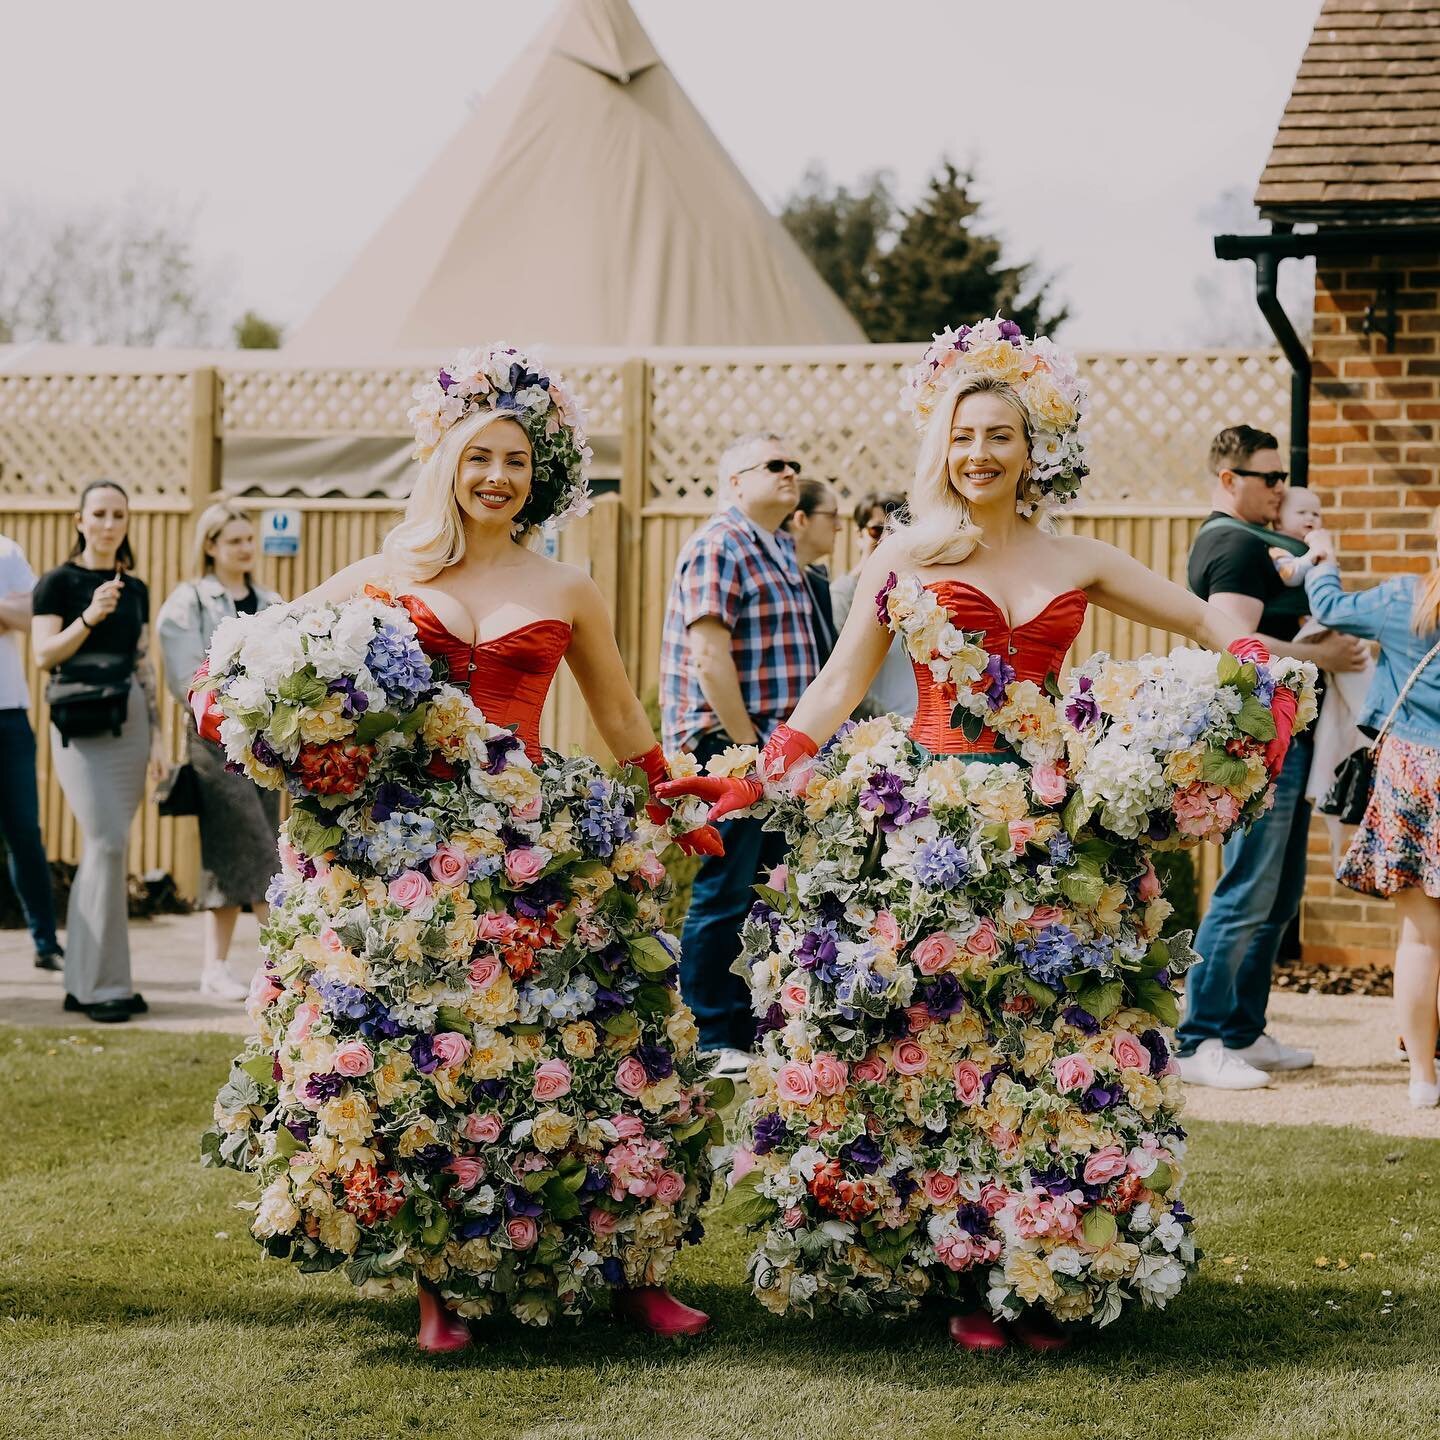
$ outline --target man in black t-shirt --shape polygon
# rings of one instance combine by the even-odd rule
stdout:
[[[1186,976],[1186,1014],[1178,1032],[1181,1071],[1187,1082],[1232,1090],[1268,1086],[1269,1072],[1304,1068],[1314,1063],[1313,1053],[1284,1045],[1266,1032],[1266,1013],[1273,966],[1286,931],[1297,916],[1304,888],[1310,812],[1304,793],[1312,751],[1309,732],[1296,736],[1276,784],[1273,808],[1225,846],[1223,872],[1194,943],[1201,960]],[[1279,513],[1286,477],[1276,437],[1243,424],[1220,432],[1211,446],[1212,508],[1188,557],[1189,588],[1265,640],[1272,652],[1312,661],[1323,670],[1344,671],[1362,668],[1367,654],[1361,641],[1332,633],[1311,643],[1294,640],[1306,609],[1304,591],[1285,586],[1270,556],[1271,525]]]

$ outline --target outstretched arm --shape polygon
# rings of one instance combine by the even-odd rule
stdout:
[[[288,602],[283,608],[295,611],[307,606],[348,600],[361,593],[366,584],[375,583],[387,573],[381,555],[371,555],[349,565],[302,595]]]
[[[617,760],[638,756],[658,744],[649,720],[624,668],[604,597],[591,578],[577,573],[572,601],[572,637],[566,659],[601,737]]]

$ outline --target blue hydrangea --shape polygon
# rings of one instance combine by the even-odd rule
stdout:
[[[1081,948],[1080,942],[1068,927],[1058,924],[1045,927],[1036,936],[1017,945],[1016,954],[1026,972],[1041,983],[1057,988],[1063,981],[1064,977],[1079,968],[1078,952]]]
[[[938,890],[951,890],[961,884],[971,871],[971,864],[964,850],[950,837],[942,835],[922,845],[917,854],[915,864],[916,878],[927,888]]]
[[[596,778],[591,784],[576,826],[586,839],[594,853],[604,859],[612,856],[617,846],[630,842],[634,837],[634,830],[619,789],[602,778]]]
[[[402,634],[390,626],[385,626],[376,635],[367,649],[365,664],[390,701],[413,703],[432,686],[432,672],[429,660],[415,640]]]
[[[377,827],[368,840],[369,857],[374,868],[383,875],[392,875],[406,869],[419,868],[435,854],[439,841],[439,834],[434,820],[427,815],[410,811],[396,811]]]
[[[577,1020],[588,1014],[595,1008],[598,986],[587,975],[576,976],[562,991],[547,987],[527,987],[522,994],[522,1002],[525,1008],[532,1006],[538,1011],[544,1011],[554,1023],[562,1024]]]

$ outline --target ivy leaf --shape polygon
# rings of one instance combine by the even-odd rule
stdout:
[[[627,946],[631,960],[637,970],[644,974],[653,975],[662,974],[674,965],[675,961],[669,950],[658,940],[651,936],[642,936],[629,941]]]
[[[1133,983],[1133,993],[1135,1004],[1155,1016],[1166,1026],[1173,1027],[1178,1023],[1179,1013],[1177,999],[1173,993],[1152,979],[1139,979]]]

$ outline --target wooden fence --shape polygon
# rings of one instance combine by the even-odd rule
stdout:
[[[218,368],[169,373],[31,375],[0,372],[0,532],[18,541],[38,573],[61,561],[70,547],[72,498],[84,482],[102,474],[124,482],[132,496],[131,539],[155,609],[187,574],[194,519],[220,489],[256,513],[280,503],[300,512],[303,536],[298,556],[262,560],[262,581],[293,597],[376,547],[409,493],[404,465],[380,492],[359,493],[343,459],[316,470],[308,446],[363,442],[399,454],[408,443],[403,413],[422,368],[318,370],[287,367],[282,356],[234,358]],[[579,356],[557,362],[576,384],[590,411],[601,494],[592,514],[560,537],[560,556],[588,567],[611,605],[623,655],[642,695],[655,691],[666,592],[680,546],[712,509],[713,471],[720,452],[735,434],[754,429],[783,429],[810,473],[829,478],[845,502],[873,488],[904,488],[916,442],[895,404],[901,370],[915,359],[911,347],[850,347],[802,353],[662,351],[643,357]],[[1094,474],[1085,508],[1066,523],[1117,544],[1160,572],[1183,580],[1184,557],[1203,506],[1205,448],[1214,430],[1240,419],[1283,432],[1286,395],[1283,361],[1271,351],[1082,356],[1092,392],[1089,433]],[[184,893],[193,887],[197,857],[193,820],[164,821],[146,804],[132,836],[132,869],[171,871]],[[32,684],[45,834],[52,855],[74,860],[79,838],[52,771],[37,674]],[[1123,656],[1170,648],[1173,638],[1101,612],[1092,612],[1074,653],[1077,661],[1098,648]],[[542,728],[547,744],[604,753],[569,675],[561,674]],[[280,446],[269,480],[239,494],[232,461],[247,446]],[[179,753],[180,716],[167,702],[164,723],[172,753]],[[847,526],[836,559],[837,574],[851,563],[854,534]]]

